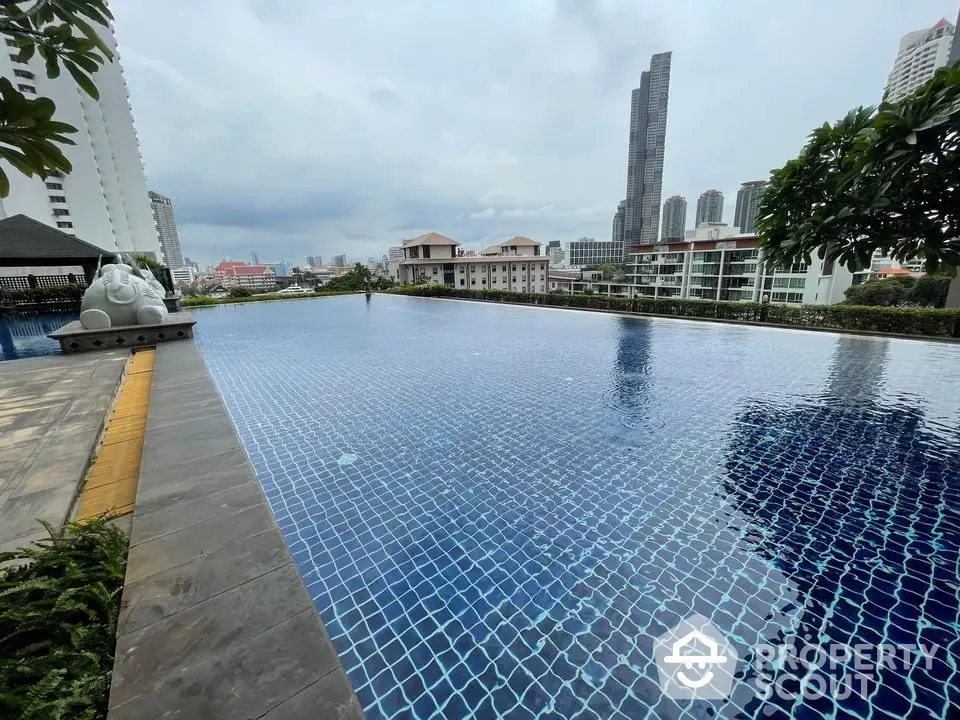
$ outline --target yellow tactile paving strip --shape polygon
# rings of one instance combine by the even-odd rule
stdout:
[[[98,454],[89,472],[77,506],[76,519],[80,520],[104,514],[122,515],[132,512],[135,503],[143,443],[155,358],[155,349],[135,351],[129,360],[125,377],[102,439]]]

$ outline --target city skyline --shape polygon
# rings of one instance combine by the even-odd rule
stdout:
[[[237,0],[228,11],[171,0],[160,14],[131,0],[111,3],[149,182],[174,199],[184,252],[207,260],[214,245],[220,255],[246,258],[254,247],[263,258],[348,255],[362,259],[427,230],[440,230],[478,248],[518,233],[546,242],[588,236],[610,239],[613,214],[623,198],[630,94],[654,52],[673,50],[662,196],[685,195],[691,203],[702,188],[716,187],[730,198],[722,220],[732,224],[734,196],[742,181],[763,178],[799,152],[809,131],[859,105],[879,101],[903,34],[957,16],[957,0],[929,1],[918,7],[891,1],[797,4],[762,10],[750,3],[707,6],[693,15],[679,7],[648,2],[556,2],[522,10],[513,3],[495,0],[481,8],[453,3],[425,22],[412,24],[399,8],[380,2],[384,28],[396,24],[404,33],[364,30],[363,11],[295,0],[268,14],[251,0]],[[291,68],[322,68],[322,72],[293,71],[279,84],[251,47],[278,47]],[[717,32],[751,28],[734,46],[717,47]],[[435,37],[443,26],[472,28],[466,41]],[[430,45],[430,51],[411,58],[401,50],[413,43]],[[264,87],[262,102],[249,102],[249,83]],[[321,118],[318,128],[306,128],[304,117]],[[195,119],[187,128],[177,118],[184,113]],[[817,48],[801,39],[817,36]],[[744,97],[763,99],[743,107]],[[163,40],[176,34],[176,48]]]

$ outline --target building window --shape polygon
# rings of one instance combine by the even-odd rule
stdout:
[[[541,274],[540,277],[540,281],[543,281],[545,278],[544,274]]]
[[[33,73],[29,71],[19,69],[15,69],[14,72],[15,77],[23,78],[26,79],[33,80],[35,77]]]
[[[462,274],[464,273],[464,268],[465,267],[461,266],[459,268],[459,273]]]
[[[48,197],[51,202],[61,203],[65,203],[67,201],[66,200],[65,196],[58,196],[52,195]]]
[[[61,183],[51,182],[47,182],[46,185],[47,189],[52,190],[62,190],[63,187]]]
[[[507,267],[508,266],[504,265],[502,267],[502,272],[506,272],[507,271]]]
[[[486,278],[482,278],[481,280],[481,284],[484,285],[486,285]]]
[[[545,267],[543,263],[540,264],[540,269],[543,270],[545,269]]]
[[[496,284],[497,282],[496,276],[491,279],[491,284]]]
[[[72,222],[66,221],[58,221],[57,223],[57,227],[63,229],[73,228],[73,226]]]
[[[432,274],[435,275],[439,274],[436,266],[433,266],[432,270]]]
[[[476,270],[476,266],[472,265],[470,268],[471,273],[474,273]]]
[[[18,89],[22,92],[32,93],[36,94],[36,90],[34,86],[27,85],[23,84],[18,84]]]
[[[53,211],[53,215],[57,217],[68,216],[70,213],[68,209],[59,208],[55,208]]]
[[[475,285],[476,284],[476,280],[475,278],[471,278],[471,285]]]
[[[516,283],[516,276],[513,276],[512,278],[512,282],[515,283]]]
[[[460,286],[464,286],[465,284],[465,280],[461,278],[460,281]]]
[[[512,271],[516,272],[516,265],[512,265]]]

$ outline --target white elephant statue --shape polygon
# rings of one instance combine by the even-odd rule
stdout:
[[[99,266],[92,283],[85,291],[81,301],[80,323],[84,329],[91,330],[122,326],[156,324],[162,322],[168,314],[163,298],[162,286],[154,279],[153,283],[160,287],[160,292],[144,277],[144,273],[129,257],[126,264],[121,256],[117,254],[114,264]]]
[[[148,268],[140,268],[141,273],[146,281],[160,296],[162,298],[166,296],[166,288],[159,282]]]

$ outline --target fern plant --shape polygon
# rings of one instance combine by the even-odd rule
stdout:
[[[125,535],[102,518],[68,525],[60,532],[45,524],[50,538],[15,552],[0,553],[0,563],[12,563],[0,571],[0,719],[17,718],[24,720],[99,720],[106,717],[118,614],[129,544]]]

